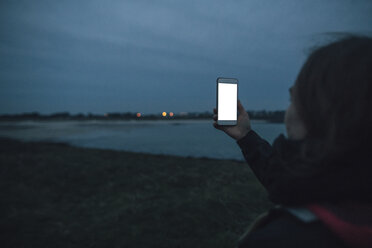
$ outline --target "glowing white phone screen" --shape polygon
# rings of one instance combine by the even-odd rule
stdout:
[[[237,84],[222,83],[218,83],[218,120],[237,120]]]

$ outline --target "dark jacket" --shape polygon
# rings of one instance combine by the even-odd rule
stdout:
[[[357,151],[351,154],[346,154],[337,160],[329,161],[325,169],[315,173],[303,174],[293,173],[292,166],[299,162],[297,157],[303,140],[289,140],[282,134],[275,140],[272,146],[255,132],[251,130],[246,136],[237,141],[248,164],[259,180],[267,190],[269,199],[278,205],[255,223],[248,232],[244,234],[239,242],[239,248],[248,247],[372,247],[372,162],[371,155],[366,151],[371,151],[371,144],[366,144],[366,149]],[[308,214],[313,215],[310,221],[290,210],[296,209]]]

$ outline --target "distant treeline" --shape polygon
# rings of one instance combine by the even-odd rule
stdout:
[[[211,119],[214,115],[210,112],[207,111],[203,112],[188,112],[175,113],[170,115],[168,112],[166,116],[162,116],[162,113],[156,114],[144,114],[128,112],[120,113],[93,114],[91,113],[85,114],[81,113],[77,114],[71,114],[67,112],[54,113],[47,115],[41,114],[37,112],[17,114],[8,114],[0,115],[0,121],[10,121],[33,120],[101,120],[142,120],[140,119],[149,120],[159,120],[164,119],[168,120],[173,119],[179,120],[180,119]],[[249,115],[251,120],[264,120],[270,122],[281,123],[284,121],[284,117],[285,111],[269,111],[263,110],[261,111],[247,111]]]

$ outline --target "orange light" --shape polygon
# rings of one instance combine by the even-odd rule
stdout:
[[[173,117],[174,115],[173,111],[172,113],[171,111],[169,114],[170,117]]]
[[[137,117],[141,117],[141,113],[137,113],[136,115]]]
[[[164,117],[168,114],[166,112],[162,112],[162,116]]]

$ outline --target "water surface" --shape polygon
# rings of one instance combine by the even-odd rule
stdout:
[[[165,121],[159,121],[42,121],[0,122],[0,136],[10,137],[29,141],[46,140],[51,141],[66,142],[75,146],[143,152],[157,154],[165,154],[185,156],[244,160],[240,150],[235,140],[234,140],[221,131],[215,129],[212,124],[213,120],[189,120],[175,121],[177,120]],[[256,121],[252,121],[252,129],[264,138],[271,143],[281,133],[285,134],[285,124],[268,123]]]

